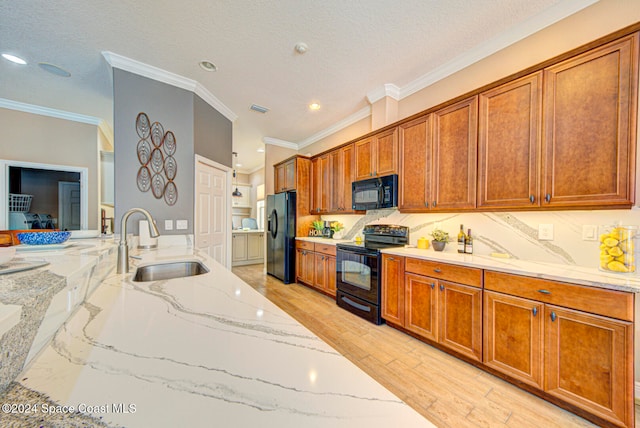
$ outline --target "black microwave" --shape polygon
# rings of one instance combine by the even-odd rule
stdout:
[[[395,174],[386,176],[358,181],[352,182],[352,209],[357,210],[369,210],[376,209],[397,207],[398,201],[398,175]]]

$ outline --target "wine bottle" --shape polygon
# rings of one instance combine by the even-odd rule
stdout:
[[[465,250],[464,252],[468,254],[473,254],[473,239],[471,233],[471,229],[468,229],[468,231],[465,242]]]
[[[463,224],[460,225],[460,230],[457,237],[458,247],[458,253],[465,253],[465,246],[466,236],[463,229]]]

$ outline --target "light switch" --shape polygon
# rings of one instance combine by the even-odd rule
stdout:
[[[164,228],[166,231],[173,230],[173,220],[165,220],[164,224]]]
[[[553,240],[554,238],[554,228],[553,224],[539,224],[538,237],[539,240]]]
[[[588,241],[596,241],[597,239],[597,226],[595,225],[583,225],[582,234],[582,239]]]
[[[186,230],[188,227],[188,221],[186,220],[176,220],[176,229],[179,230]]]

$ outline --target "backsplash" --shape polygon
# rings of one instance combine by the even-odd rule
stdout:
[[[619,223],[625,225],[640,225],[640,209],[634,208],[629,210],[559,211],[529,212],[445,213],[423,214],[405,214],[393,209],[367,211],[366,215],[321,216],[323,220],[340,221],[346,226],[343,235],[344,239],[354,239],[362,230],[365,224],[395,224],[410,227],[410,245],[417,245],[418,238],[423,237],[431,239],[429,233],[437,226],[448,232],[451,238],[455,240],[461,223],[466,231],[470,228],[474,239],[474,254],[488,255],[493,252],[506,253],[517,259],[590,267],[597,267],[599,262],[599,241],[582,240],[583,225],[592,225],[596,226]],[[553,240],[538,240],[538,228],[539,224],[553,224],[554,236]],[[446,246],[446,252],[457,252],[457,247],[454,241]],[[636,239],[636,256],[640,257],[640,239]]]

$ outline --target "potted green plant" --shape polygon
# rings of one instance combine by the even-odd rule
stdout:
[[[330,227],[333,233],[332,237],[335,239],[342,239],[343,234],[340,231],[344,228],[343,224],[337,221],[334,221],[330,223]]]
[[[321,236],[324,226],[324,222],[319,220],[315,220],[317,221],[313,221],[312,225],[313,229],[313,234],[310,236]]]
[[[435,228],[430,234],[433,238],[431,242],[433,247],[435,251],[443,251],[446,245],[446,243],[450,241],[450,238],[448,232],[441,230],[443,229]]]

